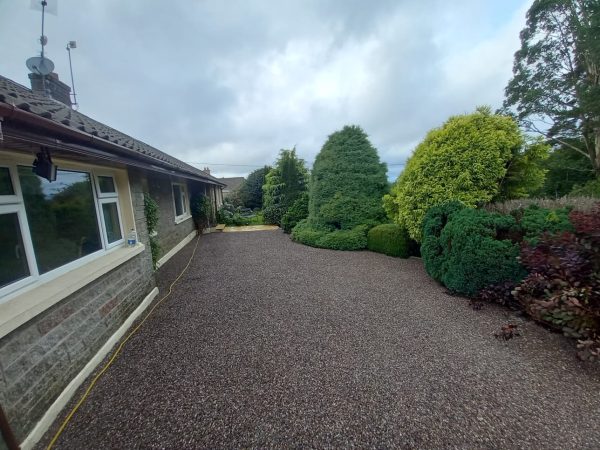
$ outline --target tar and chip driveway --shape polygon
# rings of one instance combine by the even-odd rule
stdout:
[[[494,307],[474,312],[465,299],[450,297],[426,275],[419,259],[400,260],[369,252],[339,252],[309,248],[293,243],[281,231],[203,235],[192,265],[172,295],[130,342],[78,412],[57,443],[57,448],[85,449],[100,448],[373,447],[432,448],[600,448],[600,379],[598,367],[577,362],[570,342]],[[161,269],[161,292],[187,263],[194,241]],[[519,324],[525,336],[506,342],[495,339],[492,334],[508,321]],[[56,424],[39,446],[46,443]]]

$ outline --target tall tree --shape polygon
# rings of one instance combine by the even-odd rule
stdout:
[[[527,24],[521,35],[521,48],[515,55],[513,76],[506,89],[504,107],[515,113],[521,123],[527,130],[540,133],[554,143],[586,156],[597,177],[600,177],[600,0],[535,0],[527,13]]]
[[[282,149],[274,166],[266,176],[263,188],[264,196],[264,222],[280,225],[282,217],[297,199],[307,190],[308,174],[304,160],[297,157],[295,148],[290,150]]]
[[[339,230],[349,230],[361,224],[375,225],[386,218],[380,201],[387,189],[386,164],[380,161],[377,151],[370,142],[366,133],[359,126],[346,126],[341,130],[331,134],[316,157],[311,176],[308,223],[311,227],[330,231]]]
[[[253,209],[258,208],[262,208],[263,204],[263,190],[262,188],[265,183],[265,178],[267,174],[272,168],[269,166],[264,166],[263,168],[257,169],[250,173],[238,189],[241,201],[245,207]]]

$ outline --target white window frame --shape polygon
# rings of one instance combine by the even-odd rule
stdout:
[[[119,202],[119,189],[116,178],[113,174],[103,171],[93,171],[92,175],[94,180],[95,192],[97,199],[97,208],[99,220],[101,223],[101,231],[104,248],[109,249],[122,244],[125,240],[125,234]],[[122,238],[114,242],[110,243],[108,239],[108,233],[106,227],[106,222],[102,205],[112,203],[116,204],[119,223]],[[115,190],[114,192],[107,192],[103,193],[100,188],[99,177],[104,177],[112,179]]]
[[[93,169],[78,167],[68,164],[60,165],[61,170],[86,173],[90,176],[96,215],[102,246],[99,250],[55,268],[43,274],[39,273],[29,226],[17,168],[19,166],[29,167],[30,163],[22,161],[14,162],[0,162],[0,167],[8,168],[15,195],[0,195],[0,214],[6,214],[17,213],[26,258],[30,275],[0,288],[0,304],[10,300],[20,290],[28,286],[55,279],[96,259],[121,246],[125,241],[125,236],[120,204],[121,199],[119,195],[121,190],[114,172],[106,170],[97,171]],[[102,203],[116,203],[121,233],[121,239],[112,243],[108,243],[108,236],[106,231]],[[112,177],[116,192],[106,193],[100,196],[101,192],[99,188],[98,176],[107,176]]]
[[[189,199],[187,184],[183,182],[172,182],[171,187],[173,203],[173,208],[175,223],[178,224],[190,218],[191,217]],[[178,186],[179,187],[182,198],[181,198],[183,213],[177,216],[177,209],[174,186]]]
[[[118,197],[118,188],[116,180],[114,175],[103,171],[94,171],[94,183],[96,190],[96,194],[98,198],[109,198]],[[100,187],[100,183],[99,179],[100,177],[111,178],[113,182],[113,186],[115,187],[115,192],[102,192]]]

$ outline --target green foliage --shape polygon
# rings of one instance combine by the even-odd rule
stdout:
[[[153,265],[156,270],[156,266],[161,253],[161,248],[158,240],[156,236],[156,229],[159,219],[159,211],[157,202],[147,193],[144,196],[144,209],[148,234]]]
[[[254,216],[250,211],[246,209],[246,214],[244,214],[242,208],[233,204],[229,199],[225,199],[223,203],[217,212],[218,220],[219,223],[231,226],[241,226],[250,225],[251,221]]]
[[[562,147],[556,149],[550,153],[549,158],[542,162],[542,167],[547,171],[544,186],[538,191],[537,195],[545,197],[558,198],[569,194],[576,185],[583,185],[590,181],[595,179],[594,172],[590,165],[589,158],[568,148]],[[582,147],[581,142],[574,142],[575,145]]]
[[[423,238],[421,248],[421,253],[426,271],[433,278],[438,281],[441,281],[443,275],[446,270],[445,266],[446,262],[444,255],[444,249],[441,242],[441,233],[453,214],[466,208],[462,203],[455,201],[451,201],[433,207],[428,210],[423,221]]]
[[[199,193],[192,196],[190,200],[190,207],[192,216],[194,220],[199,231],[202,232],[203,229],[210,226],[210,222],[212,214],[212,203],[209,197]]]
[[[304,192],[292,205],[283,216],[281,220],[281,226],[285,233],[290,233],[297,223],[304,219],[308,218],[308,204],[309,200],[308,193]]]
[[[539,191],[544,184],[546,174],[547,170],[543,166],[543,162],[548,158],[550,147],[539,138],[528,143],[520,149],[515,149],[508,164],[507,171],[500,184],[500,191],[494,199],[495,201],[521,198],[525,198]]]
[[[356,249],[366,247],[366,233],[360,225],[373,226],[384,220],[384,212],[381,206],[381,197],[387,189],[386,165],[380,162],[376,149],[372,146],[363,130],[357,126],[348,126],[330,135],[316,158],[311,176],[308,213],[308,218],[302,228],[302,236],[313,236],[306,239],[295,238],[300,235],[292,233],[293,238],[310,245],[315,235],[319,235],[316,245],[330,248]]]
[[[367,239],[366,235],[368,230],[368,225],[359,225],[350,230],[339,230],[329,231],[321,229],[316,229],[311,226],[306,219],[298,223],[292,231],[292,236],[293,240],[310,246],[338,250],[359,250],[364,249],[367,245]]]
[[[158,240],[156,236],[150,234],[149,238],[150,248],[153,266],[153,267],[156,271],[157,265],[157,263],[160,257],[161,252],[161,248]]]
[[[571,190],[571,195],[578,196],[583,196],[596,198],[600,198],[600,178],[591,180],[583,185],[575,185],[572,191]]]
[[[525,244],[521,251],[521,260],[530,273],[528,277],[514,289],[513,295],[528,315],[537,321],[546,324],[570,337],[580,339],[578,356],[585,360],[600,359],[600,202],[595,209],[588,213],[574,211],[569,214],[574,231],[553,235],[546,235],[534,246]]]
[[[238,189],[241,204],[247,208],[254,209],[261,209],[263,206],[263,187],[267,173],[271,170],[271,166],[264,166],[263,168],[257,169],[250,173],[246,179],[242,183]]]
[[[374,227],[369,230],[367,237],[367,248],[372,251],[385,254],[391,256],[405,258],[409,258],[411,249],[410,238],[406,230],[397,224],[383,224]]]
[[[276,162],[274,167],[268,173],[265,178],[265,183],[263,187],[264,218],[265,223],[281,225],[282,218],[287,211],[302,194],[307,189],[308,173],[303,160],[297,157],[295,148],[291,150],[282,149]]]
[[[144,194],[144,210],[145,214],[148,233],[151,234],[156,231],[159,219],[159,214],[158,205],[156,201],[148,194]]]
[[[517,259],[519,255],[519,246],[508,238],[512,230],[516,229],[516,220],[512,217],[467,208],[453,214],[441,233],[440,238],[440,243],[443,250],[441,257],[444,261],[440,280],[451,292],[472,296],[486,286],[507,281],[516,281],[522,279],[526,274]]]
[[[596,0],[535,0],[527,13],[526,27],[521,33],[521,48],[515,55],[513,77],[506,88],[505,108],[514,112],[521,124],[529,130],[537,132],[575,152],[580,152],[588,158],[589,166],[600,176],[600,153],[594,144],[600,137],[600,80],[598,69],[600,65],[600,41],[599,37],[600,17],[600,3]],[[541,122],[550,123],[550,127],[541,129],[537,126]],[[576,139],[583,143],[583,148],[569,143]]]
[[[518,220],[526,242],[534,245],[545,232],[553,234],[568,231],[573,231],[573,227],[569,219],[570,208],[551,209],[541,208],[533,205],[521,211],[515,211],[513,214]]]
[[[488,109],[480,108],[474,114],[451,117],[441,128],[430,131],[423,142],[419,144],[408,161],[405,169],[392,188],[391,193],[384,197],[384,205],[390,218],[407,229],[411,237],[417,241],[421,241],[422,225],[425,214],[431,207],[452,200],[456,200],[471,208],[483,203],[488,202],[500,195],[506,197],[523,192],[526,188],[521,185],[517,167],[525,167],[535,173],[528,161],[535,160],[542,151],[539,147],[531,146],[523,150],[524,139],[514,120],[509,117],[490,114]],[[503,192],[500,189],[501,181],[505,179],[507,173],[511,176],[505,183]],[[519,160],[511,171],[506,172],[512,160]]]
[[[512,211],[510,215],[466,208],[458,202],[451,202],[431,208],[425,216],[421,251],[426,271],[435,279],[441,282],[453,292],[472,296],[482,289],[495,285],[488,293],[490,295],[496,291],[506,291],[506,282],[518,282],[525,274],[517,259],[521,243],[535,244],[545,233],[554,234],[573,230],[569,217],[570,208],[546,209],[533,205],[526,208]]]

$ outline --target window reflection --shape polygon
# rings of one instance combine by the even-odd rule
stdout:
[[[34,250],[40,275],[44,273],[101,249],[101,242],[91,180],[89,173],[61,170],[57,170],[57,180],[51,183],[33,174],[30,167],[19,166],[18,171]]]

